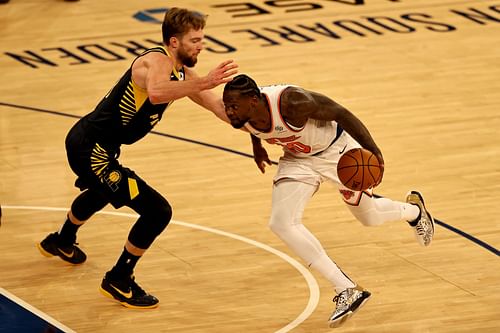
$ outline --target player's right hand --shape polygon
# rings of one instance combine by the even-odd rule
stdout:
[[[221,84],[227,83],[232,80],[232,76],[238,72],[238,65],[232,60],[227,60],[219,64],[219,65],[207,74],[206,79],[207,89],[211,89]]]
[[[269,165],[273,165],[269,158],[267,152],[263,146],[261,145],[253,145],[254,160],[258,167],[262,173],[265,173],[266,162]]]

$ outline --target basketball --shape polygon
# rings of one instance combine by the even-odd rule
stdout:
[[[379,162],[376,156],[366,149],[360,148],[355,148],[344,153],[338,161],[337,171],[339,179],[343,185],[352,190],[357,191],[362,191],[372,187],[377,181],[381,175],[381,170]]]

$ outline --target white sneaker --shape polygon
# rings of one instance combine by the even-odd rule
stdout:
[[[426,209],[422,195],[417,191],[411,191],[407,193],[406,202],[411,204],[416,205],[420,208],[420,214],[418,218],[413,221],[408,221],[409,225],[413,227],[415,234],[417,240],[420,245],[425,246],[429,246],[433,238],[434,232],[434,220],[430,214]]]
[[[331,328],[339,327],[361,307],[370,297],[371,293],[365,290],[360,289],[356,288],[348,288],[339,294],[334,297],[333,301],[336,305],[335,309],[328,321]]]

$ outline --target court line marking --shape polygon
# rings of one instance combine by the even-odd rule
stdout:
[[[171,220],[170,223],[219,235],[241,241],[250,245],[260,248],[277,256],[295,268],[303,276],[307,283],[310,293],[308,302],[304,310],[294,320],[275,332],[276,333],[284,333],[288,332],[302,323],[314,312],[319,302],[320,290],[317,282],[311,272],[300,263],[286,254],[272,247],[254,240],[239,235],[213,228],[175,220]],[[38,210],[51,211],[62,211],[67,212],[69,208],[36,206],[28,206],[2,205],[2,209]],[[96,214],[120,216],[127,217],[136,218],[140,215],[129,213],[106,211],[101,211]]]
[[[452,226],[434,217],[435,223],[444,228],[465,238],[489,251],[497,256],[500,256],[500,250],[470,234]],[[157,135],[174,139],[220,150],[246,157],[253,159],[253,155],[228,148],[187,138],[182,137],[155,131],[151,131],[151,134]],[[20,109],[45,113],[79,119],[81,116],[55,111],[22,105],[0,102],[0,106],[5,106]],[[277,165],[277,161],[271,161],[272,164]],[[374,193],[374,197],[383,197],[381,196]]]
[[[38,309],[31,305],[27,303],[18,297],[4,289],[0,287],[0,293],[16,303],[47,322],[53,326],[66,333],[77,333],[71,329]]]

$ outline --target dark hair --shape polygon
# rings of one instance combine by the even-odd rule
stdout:
[[[169,9],[166,13],[162,24],[162,28],[163,42],[167,45],[169,45],[170,39],[172,37],[177,37],[179,38],[186,33],[191,29],[197,30],[205,28],[206,20],[207,16],[197,12],[175,7]]]
[[[234,77],[230,82],[226,83],[225,88],[224,86],[224,91],[234,90],[238,90],[242,95],[247,95],[251,96],[255,95],[260,97],[260,90],[257,85],[255,81],[247,75],[241,74]]]

